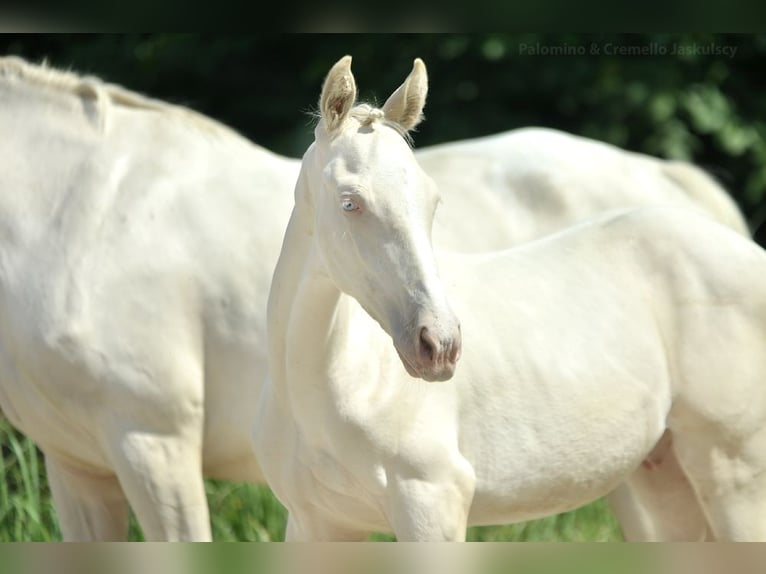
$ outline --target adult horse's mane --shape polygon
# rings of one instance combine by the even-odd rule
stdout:
[[[64,92],[96,103],[100,126],[105,126],[109,105],[154,111],[187,122],[204,132],[221,135],[237,134],[231,128],[189,108],[148,97],[115,84],[105,82],[99,78],[91,75],[82,75],[72,71],[53,68],[45,61],[39,64],[33,64],[15,56],[0,57],[0,80],[10,79],[53,92]]]

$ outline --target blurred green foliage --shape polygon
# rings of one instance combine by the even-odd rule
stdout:
[[[0,35],[0,51],[95,75],[149,95],[192,107],[226,123],[256,142],[284,155],[300,156],[312,139],[308,111],[314,108],[325,72],[341,55],[351,54],[361,98],[381,103],[408,73],[414,56],[423,58],[429,71],[430,89],[425,121],[416,133],[416,146],[485,135],[522,126],[548,126],[603,140],[630,149],[663,157],[689,159],[706,168],[730,190],[755,228],[766,218],[766,78],[763,72],[766,55],[766,35],[708,34],[529,34],[254,34],[248,35],[156,34]]]

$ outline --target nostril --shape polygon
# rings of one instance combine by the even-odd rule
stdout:
[[[455,363],[460,359],[461,353],[461,346],[459,342],[452,346],[451,351],[449,356],[450,362]]]
[[[427,327],[423,327],[420,332],[420,338],[419,336],[421,358],[429,362],[433,362],[436,350],[436,344]]]
[[[454,340],[451,358],[453,363],[455,363],[460,359],[462,352],[462,328],[460,324],[458,324],[457,331],[457,336],[455,340]]]

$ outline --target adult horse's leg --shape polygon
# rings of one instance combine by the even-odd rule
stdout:
[[[201,427],[192,433],[164,434],[135,431],[126,432],[117,437],[113,447],[114,464],[120,481],[147,540],[166,541],[208,541],[212,540],[207,502],[204,487],[201,458],[202,448],[201,439],[202,431]]]
[[[693,541],[712,540],[712,534],[701,506],[693,489],[680,465],[672,444],[672,434],[667,430],[657,446],[636,471],[608,497],[608,501],[621,526],[624,538],[628,541]]]
[[[115,475],[99,475],[70,465],[54,456],[46,455],[45,459],[48,479],[62,532],[64,541],[122,541],[127,540],[129,512],[128,502]]]

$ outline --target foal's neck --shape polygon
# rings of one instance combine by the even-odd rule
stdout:
[[[285,234],[282,250],[274,274],[269,297],[268,322],[272,377],[276,391],[285,391],[291,383],[287,376],[293,374],[296,366],[302,367],[310,363],[316,370],[325,359],[320,356],[327,343],[334,317],[334,313],[342,294],[322,272],[318,257],[313,248],[312,215],[310,207],[306,202],[297,200]]]

